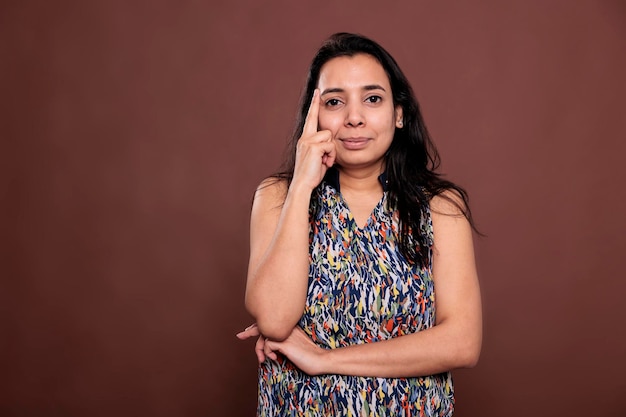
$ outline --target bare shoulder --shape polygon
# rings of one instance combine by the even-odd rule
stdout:
[[[433,197],[430,202],[430,206],[433,217],[446,216],[456,218],[460,217],[464,218],[467,207],[462,197],[457,190],[449,189]]]
[[[254,207],[262,207],[266,209],[275,208],[280,208],[285,201],[288,189],[287,180],[273,177],[269,177],[262,181],[256,189],[254,199]]]
[[[260,198],[264,200],[276,201],[280,202],[284,202],[287,195],[287,180],[280,178],[270,177],[261,181],[254,194],[254,198],[255,200]]]

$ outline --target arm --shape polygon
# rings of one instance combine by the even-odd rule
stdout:
[[[389,340],[329,350],[322,349],[313,344],[299,328],[294,329],[290,337],[280,344],[268,339],[265,344],[265,352],[280,351],[304,371],[313,374],[339,374],[382,377],[400,377],[430,375],[458,368],[475,366],[481,349],[482,327],[480,293],[474,259],[471,228],[468,222],[453,204],[440,197],[435,197],[431,202],[434,235],[433,276],[435,287],[436,325],[429,329]]]
[[[309,229],[308,218],[310,191],[293,188],[288,192],[284,181],[270,183],[266,181],[256,192],[252,210],[250,232],[250,256],[246,294],[246,307],[255,318],[261,333],[275,340],[284,340],[301,316],[304,306],[308,282],[309,255],[308,250]]]
[[[286,181],[265,181],[257,191],[252,208],[250,257],[246,293],[246,307],[256,320],[260,333],[269,338],[275,340],[285,340],[300,318],[304,309],[308,284],[309,256],[309,205],[312,191],[321,181],[328,167],[333,165],[335,157],[335,148],[330,130],[318,131],[319,91],[315,90],[301,137],[298,142],[293,180],[287,190]]]

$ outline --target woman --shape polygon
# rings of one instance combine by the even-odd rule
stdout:
[[[293,157],[284,171],[264,181],[255,194],[251,218],[251,249],[245,306],[257,321],[237,336],[242,339],[259,335],[255,349],[260,363],[258,416],[356,416],[401,415],[450,416],[453,411],[454,399],[450,369],[475,366],[481,346],[481,304],[472,243],[472,222],[465,191],[437,175],[438,155],[430,139],[410,85],[393,58],[379,44],[359,35],[338,33],[324,42],[311,65],[293,142]]]

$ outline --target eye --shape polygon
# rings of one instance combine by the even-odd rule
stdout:
[[[368,102],[374,104],[374,103],[378,103],[382,101],[382,97],[375,95],[373,95],[366,98],[367,103]]]
[[[334,99],[334,98],[326,101],[326,106],[332,107],[336,106],[340,104],[340,101],[338,99]]]

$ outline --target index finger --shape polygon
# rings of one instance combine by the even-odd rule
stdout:
[[[256,324],[253,324],[245,329],[245,330],[236,334],[237,337],[242,340],[255,336],[259,336],[261,334],[260,333]]]
[[[319,89],[315,89],[313,95],[312,99],[307,115],[303,129],[303,135],[311,135],[317,133],[318,129],[318,121],[320,101],[319,93]]]

